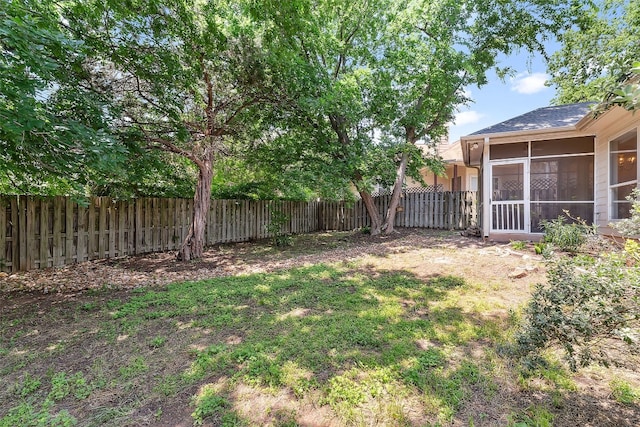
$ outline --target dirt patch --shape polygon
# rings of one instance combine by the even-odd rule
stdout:
[[[470,273],[470,254],[484,259],[480,263],[500,269],[496,273],[509,272],[518,267],[528,265],[531,256],[511,250],[509,246],[475,238],[464,237],[456,233],[409,229],[400,229],[392,235],[374,237],[358,232],[323,233],[295,236],[293,246],[284,248],[273,248],[265,241],[220,245],[208,248],[202,259],[190,262],[178,262],[174,252],[159,253],[86,262],[61,267],[15,273],[0,279],[0,292],[13,292],[17,291],[48,294],[53,293],[68,294],[87,290],[106,289],[117,290],[159,286],[179,281],[192,281],[218,277],[265,272],[315,264],[354,260],[365,256],[386,257],[426,248],[440,248],[446,250],[445,256],[416,260],[414,267],[427,272],[431,270],[430,265],[438,265],[449,271]],[[513,259],[523,259],[517,262],[513,264]]]

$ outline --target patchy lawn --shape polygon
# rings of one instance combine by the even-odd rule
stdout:
[[[211,250],[203,261],[179,265],[167,254],[111,260],[37,272],[23,273],[0,279],[0,402],[0,426],[32,425],[203,426],[292,426],[397,425],[515,426],[640,425],[640,368],[634,365],[616,369],[592,368],[573,375],[550,355],[551,367],[525,379],[515,364],[500,354],[499,347],[510,339],[534,283],[544,280],[544,267],[530,249],[460,237],[454,234],[404,230],[394,236],[374,238],[356,233],[316,234],[296,237],[294,246],[277,250],[264,243],[227,245]],[[6,292],[12,287],[31,291]]]

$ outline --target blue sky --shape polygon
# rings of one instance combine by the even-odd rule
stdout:
[[[474,102],[468,106],[460,108],[454,124],[450,126],[449,142],[457,141],[461,137],[540,107],[548,106],[555,93],[555,89],[544,85],[548,77],[546,73],[546,65],[541,56],[530,57],[529,54],[524,53],[501,59],[500,66],[509,66],[516,71],[514,76],[508,77],[503,81],[494,73],[489,73],[489,83],[481,88],[467,86],[466,90]]]

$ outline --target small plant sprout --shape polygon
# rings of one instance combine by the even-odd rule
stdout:
[[[527,246],[527,243],[523,241],[510,241],[510,244],[513,249],[518,251],[525,250]]]
[[[163,346],[166,343],[167,339],[166,337],[155,337],[149,342],[149,346],[152,348],[159,348]]]

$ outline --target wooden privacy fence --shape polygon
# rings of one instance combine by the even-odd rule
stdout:
[[[395,227],[443,229],[464,229],[477,224],[476,201],[476,192],[405,192],[402,196],[396,215]],[[319,207],[319,230],[332,230],[345,231],[370,226],[370,221],[362,199],[354,203],[342,202],[320,202]],[[374,198],[380,216],[386,215],[392,195],[383,195]]]
[[[189,199],[142,198],[125,201],[115,201],[107,197],[95,197],[90,199],[88,206],[79,205],[67,197],[41,198],[19,196],[0,198],[0,248],[4,248],[4,256],[0,253],[0,265],[3,271],[28,270],[68,264],[77,262],[178,249],[187,234],[190,225],[193,201]],[[290,219],[283,227],[283,232],[299,234],[317,230],[317,202],[226,200],[212,200],[207,222],[206,241],[208,245],[227,242],[237,242],[269,237],[265,226],[271,222],[271,213],[276,210],[283,212]]]
[[[191,199],[142,198],[125,201],[116,201],[106,197],[92,197],[87,206],[80,205],[65,197],[41,198],[26,196],[0,197],[0,271],[9,272],[59,266],[83,261],[178,249],[188,232],[193,204]],[[267,228],[274,212],[280,212],[288,218],[282,227],[282,233],[297,234],[328,230],[349,230],[369,226],[369,219],[361,201],[350,203],[229,200],[212,200],[206,231],[207,245],[229,242],[239,242],[270,237]],[[475,193],[470,192],[404,194],[395,224],[400,227],[418,227],[448,229],[463,229],[475,223]],[[385,213],[391,196],[380,196],[375,199],[380,213]]]

